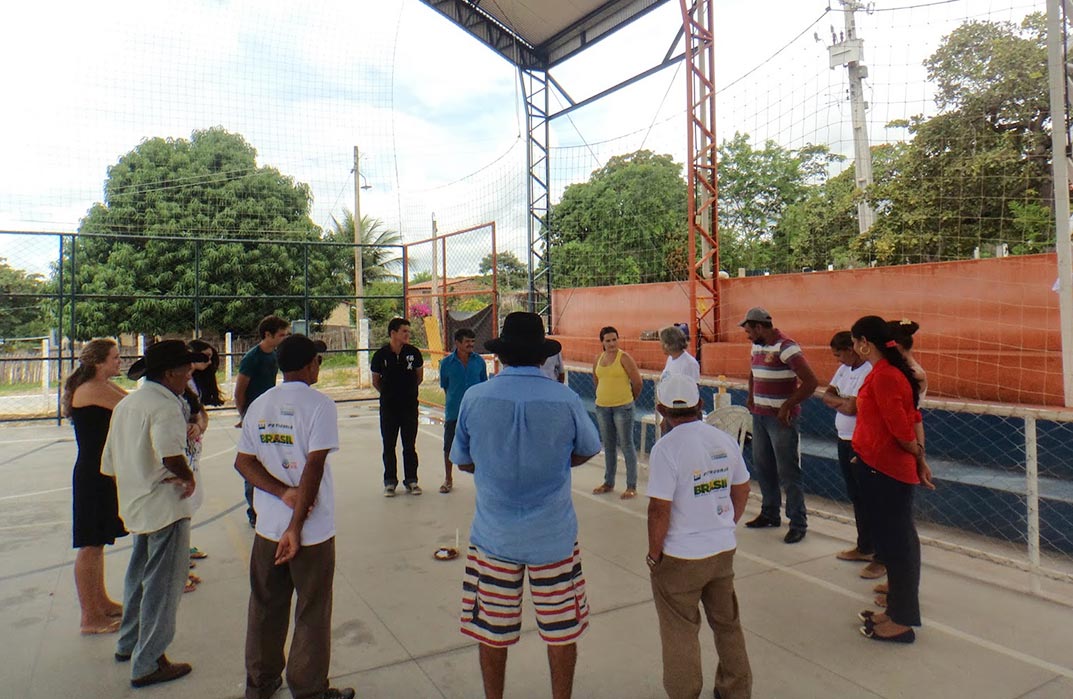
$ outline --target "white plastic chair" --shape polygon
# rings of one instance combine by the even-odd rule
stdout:
[[[746,438],[751,431],[752,421],[750,412],[744,406],[736,405],[722,406],[716,409],[706,417],[706,422],[711,425],[727,433],[738,441],[740,447],[743,451]]]

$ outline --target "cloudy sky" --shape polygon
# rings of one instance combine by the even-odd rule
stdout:
[[[323,226],[353,204],[352,150],[362,147],[362,171],[371,187],[362,196],[362,209],[413,241],[428,236],[434,212],[441,233],[495,219],[503,248],[522,251],[525,239],[524,123],[517,75],[508,63],[417,0],[330,0],[302,5],[278,0],[43,2],[9,4],[0,31],[1,84],[6,106],[0,112],[0,231],[74,231],[90,206],[101,199],[107,168],[146,137],[189,138],[192,131],[217,125],[241,134],[258,150],[258,161],[313,187],[313,221]],[[738,130],[791,147],[824,142],[841,153],[852,154],[844,70],[828,68],[829,29],[842,30],[843,13],[826,11],[827,0],[724,0],[717,3],[718,131],[723,138]],[[905,136],[882,126],[891,120],[934,111],[921,63],[951,29],[967,19],[1019,21],[1028,12],[1046,10],[1044,0],[888,0],[857,16],[871,77],[866,86],[873,143]],[[685,159],[684,70],[671,68],[553,124],[552,180],[556,197],[567,184],[583,180],[610,157],[644,147]],[[659,62],[681,23],[677,2],[670,3],[552,72],[577,100]],[[0,234],[0,255],[14,266],[43,272],[56,247],[50,242]],[[461,251],[455,269],[476,266]]]

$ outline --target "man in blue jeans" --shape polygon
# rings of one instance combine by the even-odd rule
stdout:
[[[745,524],[748,528],[780,527],[781,487],[786,489],[786,514],[791,526],[783,541],[789,544],[800,542],[806,535],[807,515],[801,481],[798,421],[801,403],[815,391],[818,381],[804,357],[798,344],[774,327],[771,315],[764,308],[754,307],[748,311],[740,325],[751,342],[751,368],[746,406],[753,415],[752,453],[754,470],[762,492],[762,506],[760,515]]]
[[[187,421],[183,413],[181,396],[190,378],[193,362],[208,361],[204,354],[190,352],[184,341],[167,340],[151,345],[136,366],[146,379],[142,386],[118,404],[114,412],[102,456],[101,473],[116,478],[121,516],[134,539],[125,581],[123,616],[114,658],[120,662],[132,661],[131,686],[140,688],[181,678],[192,671],[189,664],[171,662],[164,653],[174,638],[177,612],[189,566],[190,498],[196,489],[195,475],[186,460]]]

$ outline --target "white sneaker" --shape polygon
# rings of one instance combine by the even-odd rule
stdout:
[[[414,484],[406,486],[409,494],[414,495],[421,495],[423,491],[418,484],[414,483]]]
[[[396,486],[385,486],[384,491],[384,497],[396,497]]]

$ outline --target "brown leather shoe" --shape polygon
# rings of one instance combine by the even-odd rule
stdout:
[[[187,663],[173,663],[168,660],[165,655],[161,655],[157,660],[158,668],[150,674],[130,680],[133,688],[141,688],[152,685],[172,681],[182,677],[190,673],[192,669],[191,665]]]
[[[861,552],[858,548],[854,547],[854,548],[836,553],[836,557],[838,560],[855,562],[871,562],[873,559],[873,554],[866,554]]]
[[[859,573],[859,577],[865,579],[877,579],[886,575],[886,568],[884,564],[873,561],[864,567]]]

